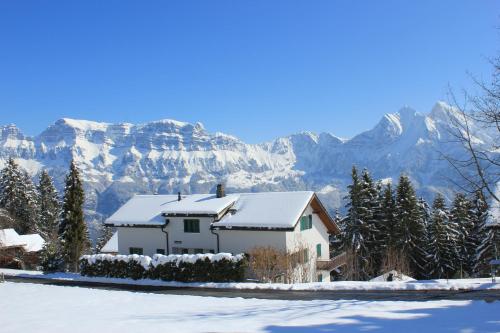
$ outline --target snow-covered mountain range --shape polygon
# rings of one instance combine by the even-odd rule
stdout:
[[[441,151],[460,156],[464,152],[452,140],[450,133],[451,121],[460,121],[460,116],[453,108],[439,101],[429,114],[425,115],[407,107],[394,114],[386,114],[374,128],[349,139],[342,139],[328,133],[317,134],[305,132],[284,137],[263,144],[247,144],[235,137],[220,133],[208,133],[200,123],[193,124],[170,120],[163,120],[137,125],[127,123],[113,124],[63,118],[59,120],[35,137],[27,137],[14,125],[0,126],[0,168],[10,155],[22,166],[35,176],[42,168],[48,168],[60,189],[71,158],[77,162],[85,179],[88,215],[98,219],[112,213],[134,193],[201,193],[213,191],[217,183],[224,182],[229,192],[246,191],[311,189],[319,192],[328,206],[334,208],[339,206],[349,180],[352,165],[368,168],[377,179],[396,179],[402,171],[412,178],[420,194],[428,197],[437,190],[450,193],[451,186],[447,179],[453,173],[450,165],[439,156]],[[478,143],[490,144],[492,139],[477,128],[475,135]]]

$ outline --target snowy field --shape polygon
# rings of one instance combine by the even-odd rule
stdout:
[[[0,284],[0,331],[4,333],[19,332],[85,332],[182,332],[268,332],[272,333],[327,332],[461,332],[500,332],[500,302],[487,303],[482,301],[430,301],[420,302],[398,301],[360,301],[352,300],[330,301],[292,301],[169,295],[100,290],[82,288],[6,282]]]
[[[39,271],[29,271],[6,269],[0,269],[0,273],[11,276],[15,276],[29,278],[40,278],[54,280],[59,280],[126,284],[155,286],[178,287],[222,288],[233,289],[272,290],[287,290],[304,291],[308,290],[315,291],[327,290],[331,291],[350,290],[430,290],[477,290],[500,289],[500,278],[497,278],[496,283],[492,283],[491,278],[467,279],[432,280],[380,282],[358,281],[347,281],[304,283],[289,284],[273,283],[188,283],[179,282],[143,279],[139,280],[112,278],[92,277],[87,277],[72,273],[59,273],[45,274]]]

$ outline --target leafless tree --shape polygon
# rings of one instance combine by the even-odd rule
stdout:
[[[463,103],[459,102],[454,93],[450,91],[451,102],[457,113],[456,117],[449,117],[453,127],[451,134],[455,141],[461,145],[465,153],[463,158],[457,158],[445,153],[441,155],[448,161],[463,181],[450,180],[462,190],[471,193],[481,191],[499,204],[500,200],[496,187],[500,180],[500,61],[500,57],[491,61],[494,70],[491,82],[485,82],[473,77],[474,82],[479,89],[479,94],[471,97],[464,91]],[[492,144],[488,144],[477,139],[477,134],[472,131],[478,127],[483,134],[490,137]]]

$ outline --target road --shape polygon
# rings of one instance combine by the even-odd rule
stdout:
[[[7,281],[22,283],[34,283],[51,285],[81,287],[110,290],[122,290],[134,292],[141,292],[161,294],[201,296],[212,297],[232,297],[267,299],[292,300],[340,300],[344,299],[369,300],[412,301],[443,300],[483,300],[489,302],[500,301],[500,290],[432,290],[428,291],[412,290],[399,291],[379,290],[366,291],[352,290],[330,291],[326,290],[316,291],[265,290],[250,290],[204,288],[182,287],[148,286],[124,284],[89,282],[66,280],[53,280],[38,278],[31,278],[11,276],[4,276]]]

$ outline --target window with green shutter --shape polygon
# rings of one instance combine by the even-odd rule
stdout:
[[[317,279],[318,282],[322,282],[323,281],[323,277],[322,274],[318,274]]]
[[[301,231],[311,229],[312,227],[312,215],[308,215],[306,216],[302,216],[300,220],[300,229]]]
[[[320,258],[321,256],[321,244],[317,244],[316,247],[317,257]]]
[[[197,219],[184,219],[184,232],[187,233],[200,233],[200,221]]]

